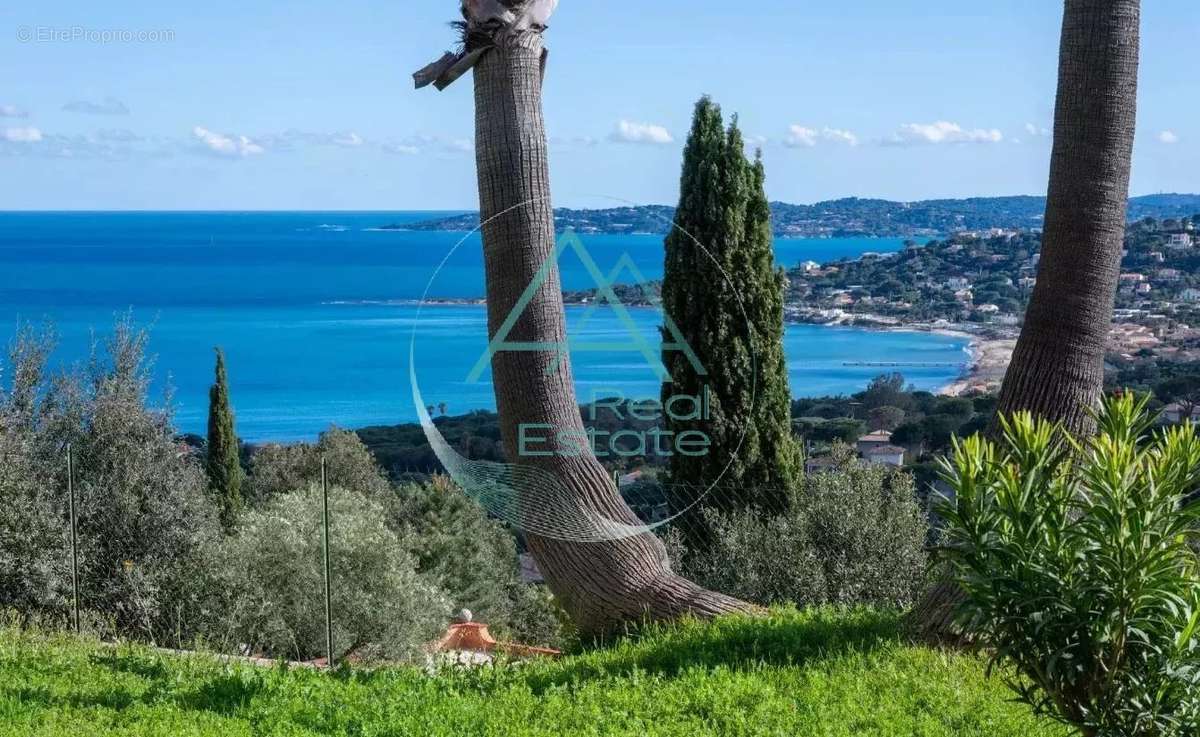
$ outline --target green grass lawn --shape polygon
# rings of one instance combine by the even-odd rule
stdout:
[[[242,735],[393,735],[473,737],[477,735],[678,735],[684,737],[753,735],[814,736],[919,735],[1018,737],[1063,736],[1064,729],[1031,716],[1025,706],[1013,703],[999,679],[986,680],[981,659],[902,644],[891,614],[781,611],[766,619],[731,618],[712,624],[686,623],[556,661],[443,673],[433,677],[412,668],[326,674],[308,670],[226,665],[204,656],[174,657],[132,646],[112,648],[59,636],[0,631],[0,735],[140,735],[227,737]]]

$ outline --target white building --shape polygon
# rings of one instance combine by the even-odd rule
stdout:
[[[1184,249],[1191,248],[1194,244],[1193,237],[1189,234],[1185,233],[1171,234],[1168,244],[1168,247],[1178,249]]]
[[[874,448],[868,451],[863,453],[864,459],[871,464],[895,467],[900,467],[904,465],[905,449],[896,446],[888,445],[882,445]]]
[[[1177,423],[1185,419],[1190,419],[1194,422],[1200,420],[1200,406],[1195,406],[1191,408],[1190,418],[1185,417],[1188,413],[1188,409],[1179,403],[1172,403],[1164,406],[1162,415],[1163,419],[1171,423]]]
[[[892,434],[888,431],[878,430],[863,436],[857,441],[857,449],[861,454],[865,455],[872,450],[881,447],[890,446]]]

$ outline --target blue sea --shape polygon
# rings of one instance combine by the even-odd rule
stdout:
[[[494,407],[487,371],[474,383],[466,379],[487,346],[485,308],[476,304],[418,304],[423,294],[436,299],[474,299],[484,296],[481,244],[478,235],[381,229],[450,214],[429,212],[175,213],[44,213],[0,213],[0,334],[8,338],[21,323],[52,323],[60,344],[53,360],[60,366],[85,360],[93,338],[110,332],[115,319],[128,313],[149,331],[156,399],[171,387],[176,421],[183,432],[203,432],[215,345],[225,349],[240,434],[249,441],[309,439],[332,424],[347,428],[415,421],[416,413],[409,377],[410,347],[423,402],[453,414]],[[903,370],[916,386],[932,389],[954,380],[966,358],[966,340],[938,335],[790,325],[785,338],[793,393],[800,397],[860,391],[882,369],[844,365],[856,362],[937,363],[951,366]],[[572,357],[581,401],[620,393],[630,397],[657,396],[658,382],[641,354],[579,351]],[[662,276],[662,236],[582,236],[586,250],[605,274],[626,254],[648,280]],[[777,260],[784,265],[899,250],[901,239],[779,239],[776,244]],[[614,310],[573,307],[567,310],[572,341],[609,342],[631,335]],[[595,285],[581,262],[569,253],[559,262],[565,289],[586,289]],[[633,307],[628,312],[644,339],[657,345],[661,312]]]

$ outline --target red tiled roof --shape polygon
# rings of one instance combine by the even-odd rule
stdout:
[[[466,651],[486,653],[498,652],[517,657],[532,657],[536,656],[557,657],[561,655],[561,651],[548,648],[542,648],[509,643],[498,642],[491,635],[486,624],[469,622],[451,625],[444,636],[433,646],[434,652],[459,651]]]

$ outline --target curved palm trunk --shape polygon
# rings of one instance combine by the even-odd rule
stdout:
[[[476,152],[485,260],[490,338],[495,336],[554,249],[555,231],[550,196],[546,141],[541,102],[542,37],[538,30],[498,34],[495,48],[482,55],[474,69],[476,112]],[[673,618],[688,612],[703,616],[748,609],[743,602],[702,589],[672,573],[663,544],[649,532],[629,538],[606,542],[575,542],[530,535],[528,544],[547,582],[583,631],[600,633],[632,620]],[[498,352],[492,356],[493,378],[503,439],[509,458],[552,474],[582,506],[618,523],[641,524],[622,499],[607,473],[590,452],[531,457],[518,453],[519,427],[537,425],[583,432],[569,360],[564,359],[548,371],[556,356],[551,352]],[[554,268],[507,335],[510,342],[565,343],[565,319],[558,270]]]
[[[1056,422],[1075,433],[1090,433],[1094,427],[1089,413],[1102,393],[1104,349],[1114,307],[1125,229],[1138,88],[1140,0],[1066,0],[1062,36],[1054,140],[1047,207],[1038,278],[1009,370],[1003,383],[998,411],[1005,414],[1026,410]]]
[[[1062,424],[1070,433],[1089,434],[1095,427],[1090,412],[1102,394],[1104,349],[1114,307],[1126,222],[1129,183],[1136,114],[1140,27],[1140,0],[1066,0],[1062,30],[1053,152],[1038,279],[1001,393],[996,417],[1024,410]],[[952,623],[962,593],[953,581],[939,582],[908,616],[911,627],[920,638],[951,643],[962,642]]]

